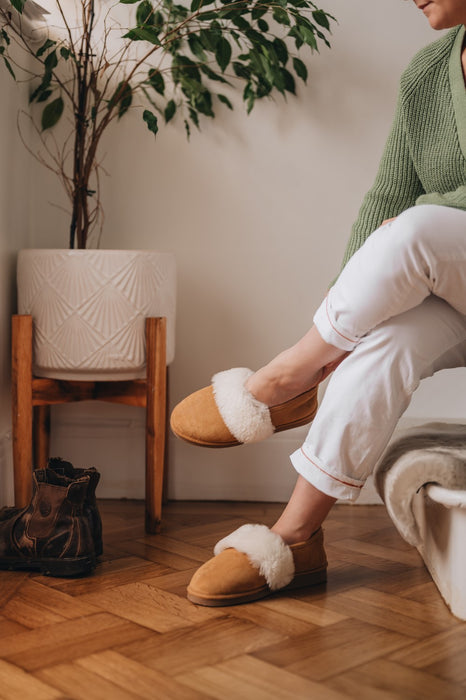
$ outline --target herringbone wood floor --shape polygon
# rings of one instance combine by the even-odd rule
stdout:
[[[330,564],[328,584],[237,607],[217,609],[196,607],[185,599],[185,587],[195,569],[210,556],[215,541],[246,521],[271,524],[282,508],[277,504],[171,503],[165,507],[163,535],[146,536],[143,527],[143,503],[107,500],[100,504],[104,523],[104,558],[92,577],[70,580],[12,572],[0,572],[0,697],[12,700],[155,698],[165,700],[223,699],[240,700],[360,698],[364,700],[387,700],[391,698],[466,699],[466,625],[450,615],[416,552],[402,541],[381,506],[337,506],[326,523],[326,546]]]

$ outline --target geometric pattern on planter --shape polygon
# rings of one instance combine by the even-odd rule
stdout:
[[[73,250],[21,250],[18,259],[18,313],[32,315],[34,320],[34,373],[38,376],[74,379],[97,379],[103,375],[108,379],[129,379],[145,376],[145,350],[144,319],[149,316],[167,316],[167,365],[174,359],[176,295],[176,268],[173,254],[153,251]]]

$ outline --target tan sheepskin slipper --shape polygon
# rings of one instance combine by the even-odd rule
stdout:
[[[326,581],[327,561],[323,543],[323,532],[321,528],[306,541],[288,546],[280,536],[264,525],[248,524],[241,527],[217,543],[214,550],[215,556],[198,569],[187,588],[187,597],[191,602],[205,606],[227,606],[250,602],[266,597],[279,590],[286,590],[313,585]]]
[[[190,395],[177,405],[171,415],[171,428],[175,435],[190,443],[207,447],[227,447],[247,443],[257,442],[265,439],[274,433],[307,424],[313,419],[317,410],[317,386],[288,401],[270,408],[265,404],[257,400],[245,387],[246,381],[254,372],[246,368],[234,368],[214,375],[212,384]]]

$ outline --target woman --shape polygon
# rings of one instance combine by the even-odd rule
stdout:
[[[313,327],[300,341],[255,373],[237,368],[215,376],[211,386],[187,398],[172,413],[173,432],[193,443],[219,446],[259,440],[275,431],[309,422],[316,411],[316,386],[330,371],[335,371],[303,446],[290,457],[299,476],[293,494],[282,515],[270,530],[262,525],[245,525],[217,544],[214,557],[195,574],[187,591],[191,601],[206,605],[228,605],[253,600],[281,588],[315,583],[325,579],[326,563],[320,526],[337,499],[355,500],[382,453],[421,379],[441,369],[466,366],[466,57],[465,39],[466,3],[462,0],[413,0],[434,29],[452,29],[441,38],[418,53],[402,76],[397,111],[374,185],[365,198],[348,244],[344,269],[315,314]]]

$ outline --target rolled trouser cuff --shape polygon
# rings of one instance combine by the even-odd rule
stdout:
[[[304,445],[293,453],[290,458],[294,468],[303,478],[320,491],[331,497],[352,502],[356,501],[360,494],[361,490],[364,485],[364,481],[354,479],[345,475],[333,474],[325,466],[321,464],[319,459],[309,451],[309,447],[305,442]]]
[[[318,331],[324,341],[344,351],[352,351],[360,340],[348,333],[345,329],[340,327],[333,311],[329,295],[327,295],[315,313],[313,320]]]

